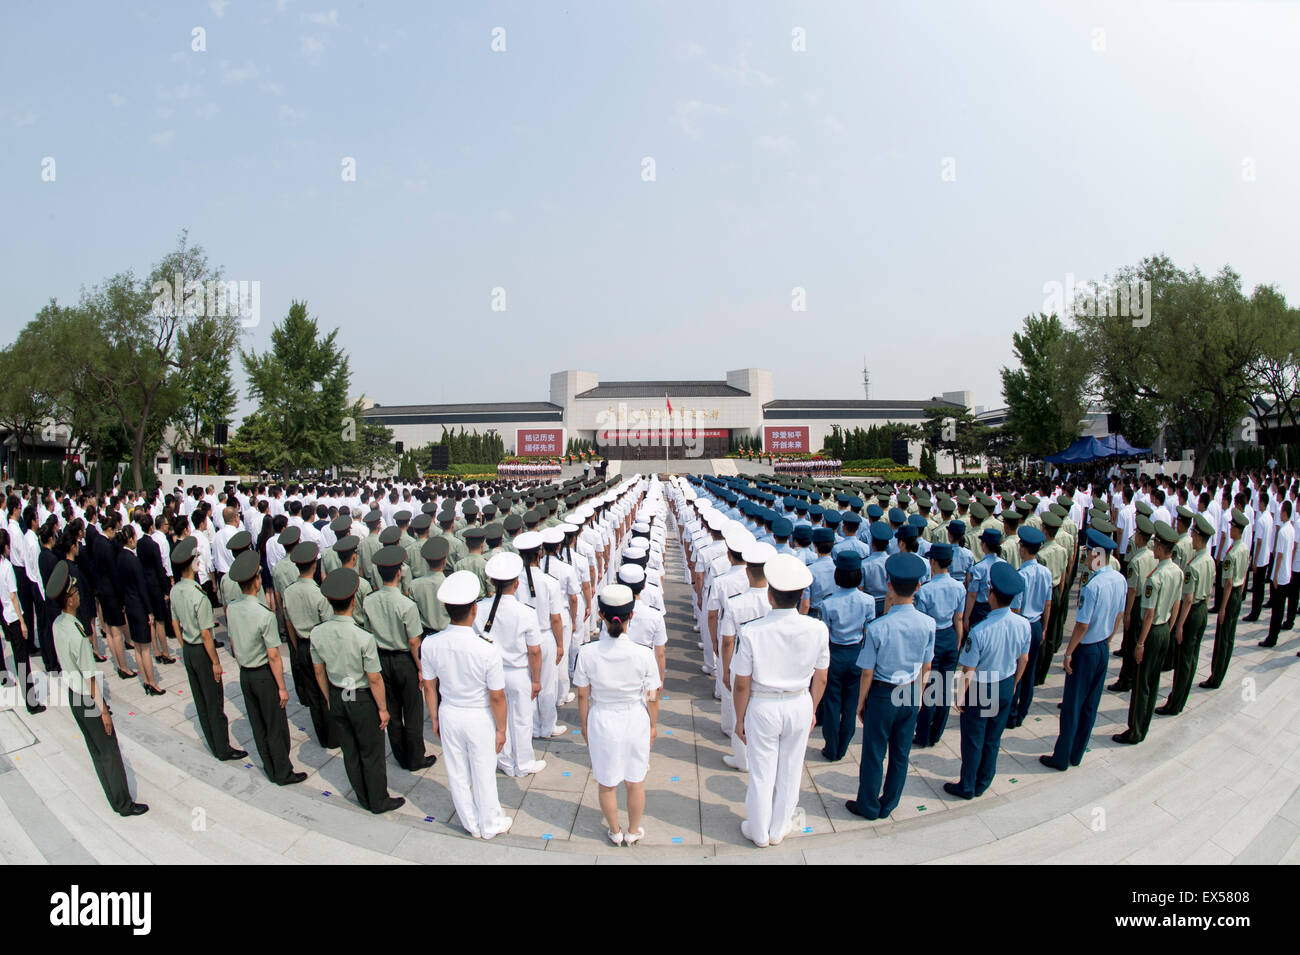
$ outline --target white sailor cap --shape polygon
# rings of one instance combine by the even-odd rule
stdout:
[[[727,519],[719,512],[715,510],[709,510],[705,516],[705,521],[710,530],[715,531],[722,530],[726,525]]]
[[[739,522],[733,521],[723,529],[723,538],[729,550],[741,551],[754,540],[752,533],[745,528]]]
[[[742,548],[742,558],[746,564],[765,564],[777,555],[775,549],[772,545],[762,542],[755,541]]]
[[[631,545],[627,545],[622,549],[621,554],[622,558],[626,560],[636,560],[646,556],[646,552],[645,548]]]
[[[599,590],[598,601],[602,610],[624,613],[630,610],[635,601],[635,597],[627,586],[620,584],[610,584]]]
[[[541,539],[544,544],[559,544],[563,542],[564,538],[564,532],[557,525],[543,529],[541,532]]]
[[[526,531],[514,537],[512,542],[517,549],[521,551],[538,549],[543,545],[543,535],[535,531]]]
[[[638,521],[633,524],[632,529],[634,532],[641,533],[648,533],[650,530],[650,524],[645,521]]]
[[[765,575],[769,585],[774,589],[782,591],[799,591],[809,586],[813,579],[811,573],[801,559],[790,554],[778,554],[765,563]]]
[[[578,525],[574,523],[565,522],[557,525],[557,529],[565,535],[576,532],[580,529]]]
[[[517,579],[523,570],[523,563],[521,558],[515,553],[504,551],[494,556],[486,563],[485,572],[490,579],[498,581],[509,581]]]
[[[437,597],[444,605],[453,606],[464,606],[475,602],[479,599],[480,589],[480,582],[477,576],[469,571],[456,571],[446,578],[438,588]]]
[[[645,580],[645,573],[639,565],[633,564],[625,564],[620,567],[617,576],[618,580],[624,584],[635,585],[641,583]]]

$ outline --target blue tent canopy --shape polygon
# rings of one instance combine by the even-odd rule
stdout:
[[[1081,437],[1064,450],[1044,458],[1046,462],[1056,464],[1082,464],[1105,459],[1142,455],[1150,453],[1150,449],[1136,448],[1129,444],[1123,436],[1116,434],[1099,439],[1094,437]]]

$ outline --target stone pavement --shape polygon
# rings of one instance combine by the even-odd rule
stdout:
[[[146,697],[138,684],[110,676],[107,683],[134,792],[153,809],[147,816],[121,820],[106,805],[80,734],[62,706],[31,718],[20,705],[0,711],[0,858],[7,862],[168,863],[420,862],[424,863],[561,862],[846,862],[1300,862],[1300,642],[1292,636],[1275,650],[1256,648],[1262,627],[1243,623],[1229,678],[1217,693],[1195,689],[1183,716],[1155,718],[1149,739],[1134,748],[1112,744],[1109,736],[1124,726],[1128,697],[1106,693],[1089,754],[1080,768],[1059,775],[1037,763],[1054,742],[1063,676],[1058,664],[1023,727],[1005,735],[998,774],[988,794],[969,803],[944,794],[941,783],[957,776],[959,732],[954,719],[939,747],[915,753],[903,801],[889,821],[871,822],[849,815],[842,804],[856,793],[858,746],[838,765],[823,760],[819,730],[810,738],[800,804],[804,825],[781,846],[758,851],[739,835],[747,777],[721,764],[730,744],[720,734],[711,678],[702,674],[680,554],[670,537],[666,579],[670,638],[666,684],[647,784],[646,839],[638,847],[617,849],[607,844],[574,705],[561,712],[573,732],[563,740],[536,743],[549,763],[544,773],[522,780],[498,776],[500,799],[516,822],[511,832],[487,843],[467,837],[456,822],[442,763],[412,775],[388,759],[389,788],[408,800],[397,812],[375,817],[353,802],[340,756],[320,749],[310,737],[307,713],[293,700],[289,709],[295,766],[311,773],[301,785],[281,789],[266,782],[255,755],[238,764],[216,762],[202,743],[182,666],[160,667],[165,697]],[[226,685],[233,738],[253,751],[236,679]],[[1203,644],[1201,674],[1208,672],[1211,632]]]

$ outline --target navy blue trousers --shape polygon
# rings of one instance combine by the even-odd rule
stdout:
[[[977,624],[987,617],[991,612],[991,605],[986,601],[979,601],[977,600],[972,608],[970,624],[967,629],[967,633]]]
[[[984,684],[982,691],[988,699],[982,706],[977,695],[980,690],[979,680],[972,681],[961,717],[961,774],[959,784],[965,796],[980,796],[987,790],[995,775],[1000,741],[1010,713],[1015,681],[1014,674],[994,684]]]
[[[1106,683],[1110,652],[1107,640],[1088,644],[1082,644],[1076,648],[1071,661],[1073,672],[1066,675],[1060,718],[1059,733],[1051,759],[1056,768],[1065,769],[1067,764],[1078,767],[1090,740],[1102,693]]]
[[[821,703],[821,720],[826,754],[830,760],[838,760],[844,757],[856,731],[856,715],[860,686],[861,671],[856,664],[862,648],[862,641],[856,644],[843,646],[832,643],[830,647],[830,662],[826,687]]]
[[[875,680],[866,699],[857,805],[861,813],[868,819],[885,818],[897,807],[906,779],[913,734],[919,708],[916,698],[919,686],[915,683],[896,688]],[[889,761],[887,773],[882,772],[886,753]]]
[[[1028,652],[1028,660],[1024,676],[1016,687],[1013,697],[1007,726],[1013,728],[1021,726],[1026,718],[1034,697],[1036,664],[1043,641],[1043,629],[1041,619],[1031,622],[1031,642]]]
[[[952,627],[936,630],[934,655],[929,680],[917,718],[914,744],[921,747],[933,746],[939,741],[945,729],[952,703],[952,675],[957,666],[958,648],[956,634]]]

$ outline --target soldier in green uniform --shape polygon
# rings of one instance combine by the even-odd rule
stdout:
[[[368,530],[367,536],[361,539],[358,548],[358,573],[368,580],[372,580],[373,572],[372,556],[382,545],[379,541],[381,517],[380,511],[372,510],[363,516],[363,522]]]
[[[1123,621],[1123,636],[1120,651],[1122,658],[1121,668],[1116,681],[1107,688],[1114,692],[1131,692],[1137,667],[1134,657],[1134,649],[1143,624],[1143,615],[1141,611],[1141,597],[1146,579],[1157,563],[1151,543],[1156,530],[1150,518],[1139,514],[1136,518],[1127,561],[1127,593]]]
[[[415,516],[410,523],[410,528],[413,536],[404,546],[406,553],[406,562],[409,569],[410,579],[412,583],[429,572],[427,564],[421,555],[421,549],[429,536],[431,523],[431,519],[428,514],[422,513]]]
[[[307,773],[293,770],[289,755],[290,744],[286,707],[289,698],[284,678],[280,649],[281,644],[274,616],[262,601],[259,561],[256,551],[246,549],[237,555],[222,583],[233,580],[240,591],[240,596],[227,604],[227,622],[232,650],[240,665],[240,685],[245,703],[246,714],[267,779],[278,785],[289,785],[306,780]]]
[[[417,605],[400,591],[400,575],[408,552],[398,544],[380,549],[373,557],[384,585],[367,600],[367,617],[377,645],[386,698],[391,705],[387,733],[394,757],[405,770],[417,772],[434,764],[436,757],[426,753],[422,730],[424,715],[419,673],[419,654],[423,629]]]
[[[1173,548],[1178,538],[1177,532],[1167,523],[1158,520],[1155,525],[1154,551],[1157,563],[1143,585],[1142,608],[1143,622],[1134,650],[1137,670],[1130,702],[1127,730],[1112,737],[1115,742],[1135,745],[1145,739],[1154,710],[1173,614],[1182,596],[1183,576],[1172,560]]]
[[[339,539],[330,550],[337,555],[337,567],[346,567],[357,570],[359,563],[358,549],[360,544],[360,539],[350,534]],[[358,584],[356,608],[353,615],[356,624],[364,629],[370,629],[365,609],[366,598],[374,591],[367,579],[361,577]]]
[[[1014,506],[1005,508],[1001,514],[1002,521],[1006,535],[1003,540],[1000,551],[1000,557],[1018,571],[1022,562],[1018,534],[1021,516]]]
[[[1194,518],[1191,540],[1194,551],[1184,571],[1182,598],[1173,631],[1176,659],[1173,685],[1168,701],[1155,712],[1165,715],[1177,715],[1183,710],[1193,682],[1207,620],[1208,598],[1213,594],[1215,567],[1207,545],[1215,533],[1213,525],[1203,514],[1196,514]]]
[[[352,617],[359,577],[352,568],[340,568],[326,578],[320,592],[332,611],[332,615],[312,630],[310,649],[317,689],[328,701],[329,717],[341,744],[345,769],[359,804],[375,814],[397,809],[405,803],[404,798],[391,796],[388,791],[382,732],[389,722],[384,685],[375,637],[355,624]]]
[[[44,586],[46,598],[56,602],[60,611],[52,626],[54,648],[67,690],[69,707],[87,745],[97,775],[111,807],[122,817],[140,815],[148,811],[148,805],[133,801],[109,709],[102,695],[102,687],[91,643],[76,614],[80,606],[80,595],[67,561],[60,561],[54,568]]]
[[[1050,570],[1052,577],[1051,604],[1055,611],[1049,615],[1048,625],[1045,629],[1033,677],[1035,687],[1043,685],[1050,671],[1055,653],[1059,650],[1063,639],[1064,620],[1068,615],[1065,601],[1066,581],[1069,559],[1068,553],[1057,538],[1061,527],[1061,518],[1052,511],[1044,512],[1041,529],[1047,541],[1039,550],[1038,559]]]
[[[210,750],[217,759],[225,761],[247,757],[247,752],[234,747],[230,744],[228,721],[224,711],[224,693],[222,687],[222,668],[213,639],[214,617],[212,605],[207,595],[196,582],[196,538],[190,536],[181,539],[173,548],[170,555],[177,581],[169,594],[175,632],[181,636],[184,664],[199,723]]]
[[[448,541],[449,551],[447,569],[453,571],[467,555],[468,551],[461,537],[453,532],[455,521],[455,512],[450,508],[445,508],[438,513],[436,520],[438,524],[439,534]]]
[[[339,553],[331,546],[324,550],[321,556],[322,573],[326,575],[341,565]],[[349,516],[341,515],[333,520],[330,525],[330,529],[335,535],[335,543],[339,539],[350,535],[352,522]]]
[[[223,575],[219,590],[222,605],[229,611],[229,607],[243,597],[239,583],[232,579],[228,573]],[[251,551],[252,543],[251,535],[245,531],[239,531],[226,544],[233,557],[237,558],[240,554]],[[269,610],[269,605],[259,585],[256,596],[261,605]],[[257,555],[255,551],[252,552],[256,560]]]
[[[457,570],[465,570],[475,574],[479,578],[481,590],[480,599],[489,595],[491,591],[486,573],[486,561],[482,552],[485,539],[485,530],[480,526],[471,526],[465,531],[464,542],[467,549],[467,555],[457,566]]]
[[[285,528],[276,540],[285,552],[285,556],[278,560],[272,570],[272,584],[276,599],[276,613],[282,641],[287,641],[289,637],[286,616],[284,610],[284,590],[298,579],[297,568],[288,557],[300,539],[300,529],[294,525]]]
[[[1243,534],[1250,521],[1242,511],[1233,508],[1229,529],[1232,543],[1223,561],[1220,579],[1223,595],[1217,615],[1211,674],[1199,687],[1207,689],[1216,689],[1221,685],[1229,665],[1235,642],[1235,635],[1248,573],[1250,554],[1244,543]]]
[[[287,558],[298,571],[299,577],[283,591],[291,650],[291,667],[299,702],[308,708],[319,744],[326,749],[338,748],[339,740],[337,725],[330,718],[326,699],[314,675],[311,641],[315,628],[331,616],[330,607],[314,578],[319,550],[315,542],[299,542]]]
[[[495,555],[503,550],[502,544],[504,535],[504,529],[502,524],[498,522],[492,522],[484,526],[485,543],[484,558],[485,565]]]
[[[474,501],[467,499],[462,506],[462,513],[464,517],[464,524],[460,529],[455,532],[458,537],[464,540],[467,531],[476,526],[479,518],[479,509]]]
[[[444,605],[437,597],[437,591],[446,577],[446,565],[449,548],[449,542],[443,537],[430,537],[422,547],[421,555],[430,567],[430,572],[412,583],[409,597],[415,602],[420,615],[424,637],[440,631],[450,625],[450,618]]]

